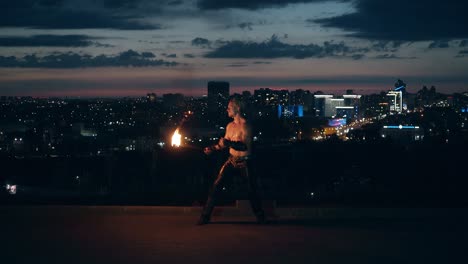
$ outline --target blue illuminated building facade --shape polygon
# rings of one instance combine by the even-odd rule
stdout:
[[[301,105],[290,105],[286,106],[282,105],[278,105],[277,108],[277,114],[278,118],[282,118],[282,117],[286,118],[299,117],[303,117],[304,115],[303,110],[303,106]]]

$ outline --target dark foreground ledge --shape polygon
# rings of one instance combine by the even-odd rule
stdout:
[[[264,225],[257,225],[248,205],[240,201],[237,206],[216,208],[211,223],[203,226],[195,226],[201,207],[137,206],[0,206],[0,223],[3,228],[0,251],[2,263],[68,263],[72,264],[163,263],[220,263],[226,264],[251,263],[267,263],[271,264],[296,263],[332,264],[337,263],[438,263],[460,263],[460,259],[466,259],[466,247],[468,239],[467,208],[282,208],[270,207],[268,213],[276,219]]]
[[[318,208],[306,207],[284,207],[264,206],[265,210],[268,217],[272,219],[429,219],[433,220],[442,219],[449,219],[468,220],[468,208],[368,208],[338,207]],[[0,207],[0,211],[2,215],[21,213],[78,213],[101,214],[144,214],[174,216],[196,216],[200,214],[202,208],[198,206],[185,207],[183,206],[85,206],[53,205],[39,205],[35,206],[4,206]],[[215,207],[213,214],[214,217],[220,216],[225,217],[254,217],[246,201],[238,201],[236,206],[221,206]]]

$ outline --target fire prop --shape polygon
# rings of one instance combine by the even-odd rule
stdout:
[[[179,134],[179,128],[177,128],[174,133],[172,137],[171,146],[176,147],[180,147],[181,143],[181,134]]]

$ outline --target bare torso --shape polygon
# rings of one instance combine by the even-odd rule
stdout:
[[[247,151],[239,151],[232,148],[229,149],[230,154],[237,157],[241,157],[250,155],[251,143],[251,134],[249,126],[244,118],[237,118],[228,124],[226,128],[225,139],[233,141],[241,142],[247,145]]]

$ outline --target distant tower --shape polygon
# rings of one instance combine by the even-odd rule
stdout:
[[[211,117],[217,120],[221,119],[226,116],[226,110],[229,98],[229,90],[230,86],[229,82],[214,81],[210,81],[207,88],[208,90],[208,112]]]
[[[402,80],[398,79],[394,86],[394,89],[389,91],[386,96],[390,96],[393,97],[390,102],[390,111],[393,112],[402,113],[405,107],[403,103],[403,96],[406,92],[406,84]]]

